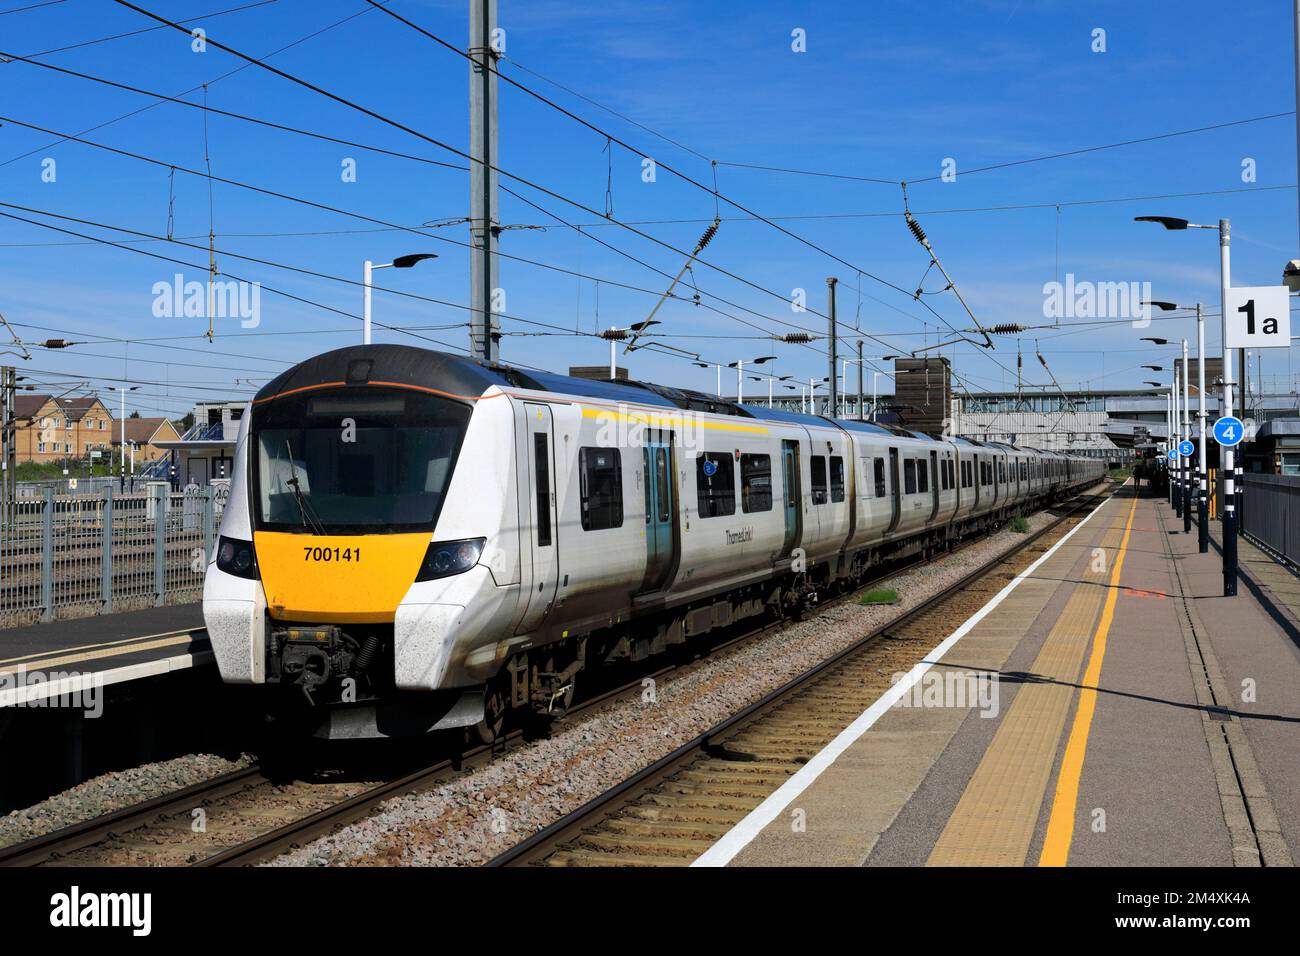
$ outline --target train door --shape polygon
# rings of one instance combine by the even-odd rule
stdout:
[[[552,416],[550,406],[542,404],[524,403],[527,439],[528,471],[531,482],[529,543],[532,554],[533,574],[527,609],[516,632],[524,633],[537,629],[542,623],[554,600],[559,574]]]
[[[675,522],[676,508],[673,480],[673,432],[655,430],[647,433],[647,440],[643,450],[643,460],[646,515],[645,524],[647,555],[646,573],[642,585],[642,591],[653,591],[662,588],[673,568],[675,555]]]
[[[889,475],[891,487],[891,521],[886,533],[893,532],[898,526],[901,515],[901,491],[902,487],[900,479],[899,462],[899,453],[897,448],[889,448]]]
[[[929,455],[930,463],[930,474],[932,493],[932,510],[929,521],[933,521],[937,515],[940,507],[940,499],[941,477],[939,473],[939,460],[937,451],[931,451]]]
[[[972,454],[972,470],[973,502],[973,507],[977,507],[981,499],[980,482],[981,478],[980,469],[980,463],[978,454]]]
[[[783,493],[785,526],[785,534],[780,557],[787,557],[799,543],[802,536],[802,500],[799,455],[799,442],[795,440],[782,440]]]

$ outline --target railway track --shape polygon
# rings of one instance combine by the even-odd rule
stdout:
[[[492,745],[456,751],[416,770],[377,780],[275,782],[255,766],[0,850],[0,866],[164,864],[206,866],[239,866],[260,862],[362,818],[385,800],[432,787],[524,743],[524,733],[516,728]],[[598,816],[611,817],[601,809],[626,794],[658,785],[694,756],[720,762],[732,796],[722,797],[721,813],[673,827],[648,828],[630,819],[614,825],[629,832],[666,833],[658,839],[707,838],[709,843],[729,827],[727,819],[738,819],[799,766],[796,762],[817,736],[834,726],[831,736],[863,709],[848,701],[838,702],[809,697],[824,713],[796,720],[790,730],[799,740],[794,749],[770,750],[759,760],[736,761],[715,746],[715,739],[793,690],[789,684],[523,844],[492,861],[492,865],[509,865],[549,858]],[[639,693],[645,681],[694,664],[693,660],[641,673],[575,703],[569,713],[575,716],[626,694]],[[864,639],[874,643],[904,625],[914,626],[942,603],[991,573],[983,569]],[[785,621],[771,620],[719,639],[707,648],[712,654],[783,625]],[[1071,518],[1086,502],[1075,503],[1053,523],[1003,557],[995,570]],[[820,612],[921,561],[917,558],[893,565],[852,593],[820,603]],[[792,683],[803,683],[865,644],[861,642]],[[986,592],[972,589],[965,599],[974,610],[988,599]],[[609,862],[606,851],[583,851],[588,862]],[[203,809],[207,826],[199,832],[193,826],[197,809]],[[899,662],[914,651],[900,643]],[[967,540],[952,553],[986,537],[982,534]],[[681,863],[680,856],[667,856],[655,862]],[[738,737],[733,746],[752,746]],[[847,671],[844,680],[862,680]],[[555,855],[555,864],[570,858]]]
[[[1081,513],[1105,496],[1087,495],[1071,500],[1056,519],[995,562],[972,573],[864,637],[528,839],[493,859],[489,866],[685,866],[693,861],[786,781],[889,688],[894,674],[909,670],[961,622],[972,615],[1080,519]]]

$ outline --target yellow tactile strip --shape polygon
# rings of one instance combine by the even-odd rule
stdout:
[[[1106,571],[1095,571],[1092,561],[1086,561],[1081,579],[1032,664],[1030,672],[1051,682],[1026,684],[1020,688],[929,857],[928,866],[1023,866],[1044,800],[1061,735],[1073,701],[1074,691],[1106,591]],[[1110,562],[1123,535],[1126,513],[1120,512],[1101,543]]]

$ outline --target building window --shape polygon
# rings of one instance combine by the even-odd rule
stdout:
[[[914,494],[917,490],[917,483],[916,460],[908,458],[904,460],[904,494]]]
[[[38,442],[38,452],[43,453],[46,451],[45,442]]]
[[[618,449],[588,447],[579,449],[579,465],[582,527],[585,531],[592,531],[620,527],[623,522],[623,504],[621,474],[621,455]]]
[[[764,454],[741,454],[742,509],[744,513],[771,511],[773,500],[771,474],[771,456]]]
[[[830,456],[830,489],[832,502],[843,502],[845,498],[845,483],[844,460],[839,456]]]
[[[703,452],[697,458],[697,506],[701,518],[733,515],[735,511],[735,471],[731,454],[727,452]]]
[[[882,498],[886,496],[887,490],[885,474],[885,459],[878,457],[874,459],[874,475],[875,495]]]
[[[828,500],[826,456],[810,456],[810,468],[812,492],[812,504],[817,505],[826,504]]]

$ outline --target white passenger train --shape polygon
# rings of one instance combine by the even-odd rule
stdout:
[[[486,365],[456,356],[393,344],[342,348],[307,360],[261,388],[241,423],[229,500],[205,583],[204,617],[223,681],[260,686],[269,708],[305,719],[319,736],[377,736],[469,726],[490,737],[512,707],[555,715],[568,705],[579,672],[617,658],[642,658],[744,617],[797,613],[820,596],[862,581],[875,565],[914,553],[935,554],[967,536],[1101,479],[1103,462],[1002,444],[933,437],[887,426],[781,412],[648,384],[599,382]]]

